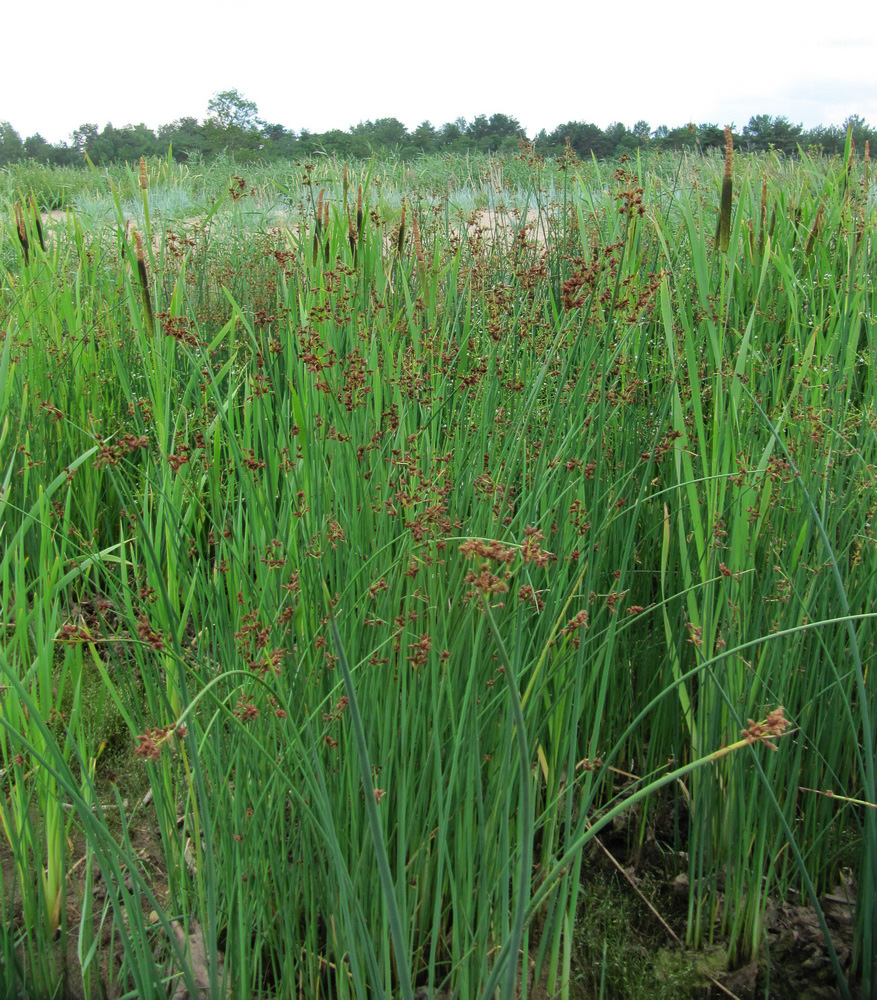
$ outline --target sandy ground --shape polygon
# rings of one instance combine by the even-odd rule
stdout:
[[[477,226],[495,234],[500,233],[513,234],[524,225],[531,227],[531,235],[540,243],[546,242],[548,237],[546,222],[544,215],[540,218],[539,210],[531,208],[527,210],[525,215],[522,213],[516,216],[510,212],[488,209],[477,212]],[[473,227],[470,226],[470,234]]]

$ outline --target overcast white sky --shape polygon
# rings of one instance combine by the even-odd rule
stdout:
[[[570,120],[591,121],[604,128],[613,121],[676,125],[689,121],[744,125],[753,114],[784,115],[807,126],[840,122],[853,112],[877,125],[877,8],[872,0],[835,0],[831,4],[766,0],[629,0],[625,3],[554,0],[523,4],[510,0],[338,0],[334,3],[203,0],[81,0],[5,0],[2,13],[4,42],[0,70],[0,115],[24,137],[37,131],[50,141],[66,140],[82,122],[121,125],[144,122],[152,128],[186,115],[204,119],[211,94],[234,87],[258,105],[261,119],[298,131],[348,127],[361,120],[395,116],[412,128],[425,118],[438,125],[455,118],[500,112],[517,117],[530,135]]]

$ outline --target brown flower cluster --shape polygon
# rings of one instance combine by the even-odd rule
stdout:
[[[532,564],[538,567],[545,567],[550,561],[556,561],[556,556],[542,548],[540,543],[545,539],[541,530],[535,527],[526,527],[524,531],[525,539],[521,547],[521,554],[525,564]]]
[[[86,625],[77,625],[69,622],[62,625],[57,636],[57,641],[72,644],[88,643],[94,641]]]
[[[415,670],[426,664],[428,656],[432,643],[430,636],[426,634],[421,634],[418,641],[409,645],[408,649],[412,650],[412,655],[408,657],[408,661]]]
[[[157,652],[164,650],[164,642],[161,636],[153,630],[146,616],[141,614],[138,618],[137,630],[138,636],[142,642],[150,646],[150,648]]]
[[[575,636],[572,640],[572,644],[575,649],[578,649],[581,641],[580,636],[573,635],[581,629],[587,630],[589,626],[589,610],[583,609],[576,614],[564,627],[561,631],[561,635]]]
[[[479,593],[485,596],[507,592],[509,588],[506,582],[511,575],[507,573],[500,576],[493,573],[488,565],[484,564],[478,572],[468,571],[463,581],[474,588],[468,596],[472,597]]]
[[[101,438],[97,438],[99,449],[98,455],[94,463],[94,468],[100,468],[105,465],[117,466],[123,457],[140,449],[148,448],[148,438],[144,436],[138,436],[131,434],[126,434],[113,444],[105,444]]]
[[[188,734],[185,725],[169,725],[171,726],[153,728],[137,736],[138,744],[134,750],[134,755],[152,761],[156,761],[160,758],[162,749],[168,746],[173,736],[183,739]]]
[[[234,716],[244,723],[254,721],[259,717],[260,713],[258,707],[254,704],[251,695],[242,695],[239,699],[233,712]]]
[[[644,190],[640,185],[638,176],[621,168],[614,173],[614,178],[621,185],[616,194],[619,199],[619,213],[631,217],[637,216],[641,217],[645,215],[645,207],[643,203]]]
[[[652,452],[647,451],[643,452],[640,456],[641,461],[647,461],[653,459],[656,463],[662,459],[673,449],[675,441],[683,436],[681,432],[674,429],[665,433]]]
[[[174,316],[169,312],[161,312],[158,316],[163,333],[180,343],[193,347],[199,347],[198,338],[192,331],[189,319],[184,316]]]
[[[484,559],[502,563],[509,564],[515,559],[516,550],[494,540],[486,541],[472,538],[460,545],[460,553],[466,558],[472,558],[479,557]]]
[[[770,712],[762,722],[755,722],[750,719],[748,727],[742,731],[742,736],[748,743],[763,742],[783,735],[791,724],[784,714],[784,708],[780,706]],[[774,750],[778,749],[772,744],[767,743]]]
[[[538,613],[544,609],[545,604],[539,593],[535,591],[533,587],[529,585],[522,585],[518,592],[518,599],[519,603],[532,603]]]
[[[237,201],[246,196],[255,194],[255,189],[251,187],[247,192],[245,179],[237,175],[233,175],[231,187],[228,189],[233,201]]]

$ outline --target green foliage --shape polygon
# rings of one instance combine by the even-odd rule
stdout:
[[[594,903],[582,878],[583,846],[628,814],[633,840],[654,839],[688,879],[687,940],[694,949],[721,935],[731,962],[745,962],[762,947],[770,897],[797,891],[814,903],[837,883],[841,850],[858,883],[854,966],[837,966],[842,990],[874,991],[877,816],[873,743],[874,579],[875,358],[874,209],[862,195],[862,160],[737,156],[726,253],[714,253],[712,231],[723,177],[720,157],[643,153],[639,163],[545,162],[530,150],[512,158],[465,154],[361,163],[256,164],[244,173],[233,155],[194,166],[152,157],[140,171],[119,166],[85,172],[19,163],[4,172],[0,229],[0,777],[2,971],[17,989],[56,994],[66,975],[90,995],[166,996],[179,977],[193,996],[204,978],[215,996],[407,997],[422,986],[482,1000],[512,995],[525,967],[552,997],[574,994],[576,929]],[[42,250],[35,216],[12,203],[77,176],[84,210],[46,224]],[[170,921],[205,939],[204,969],[187,958]],[[109,764],[107,749],[125,737],[128,769]],[[462,143],[466,122],[433,132]],[[150,796],[127,777],[135,762]],[[781,738],[778,705],[794,730]]]
[[[772,118],[768,115],[759,115],[751,117],[749,122],[743,129],[743,136],[748,148],[759,151],[765,151],[775,149],[781,153],[790,154],[794,153],[802,138],[803,130],[802,125],[794,125],[784,117],[776,117]]]
[[[25,154],[24,146],[18,133],[14,130],[9,122],[0,121],[0,168],[16,162],[22,159]]]
[[[0,167],[26,158],[61,165],[80,162],[82,152],[99,166],[137,161],[141,156],[165,155],[170,146],[177,161],[230,155],[245,163],[323,154],[358,159],[393,156],[409,159],[432,153],[503,153],[513,155],[527,137],[517,118],[501,113],[476,116],[471,122],[462,117],[438,127],[425,120],[411,132],[396,117],[360,122],[346,130],[335,128],[322,133],[295,132],[280,124],[260,121],[256,104],[233,89],[216,93],[208,103],[208,117],[202,122],[187,116],[152,131],[142,124],[117,127],[86,122],[73,132],[71,145],[48,143],[38,134],[23,141],[8,122],[0,122]],[[568,138],[572,150],[582,159],[619,157],[647,147],[657,151],[706,151],[723,147],[723,128],[714,123],[688,124],[672,128],[662,124],[650,133],[648,122],[639,119],[630,130],[620,121],[603,128],[583,121],[571,121],[533,137],[540,154],[562,158]],[[862,150],[867,139],[875,146],[877,131],[858,115],[851,116],[843,126],[818,126],[806,132],[783,117],[756,115],[735,139],[738,148],[795,155],[799,145],[814,152],[842,154],[848,125],[857,149]]]

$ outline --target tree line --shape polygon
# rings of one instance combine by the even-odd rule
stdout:
[[[296,131],[260,119],[257,105],[233,89],[213,95],[204,121],[187,116],[153,130],[143,124],[119,126],[84,123],[73,132],[69,143],[50,143],[37,133],[23,139],[8,121],[0,121],[0,167],[27,160],[58,165],[81,164],[86,153],[95,165],[103,166],[171,152],[174,160],[207,159],[219,154],[229,154],[239,161],[305,157],[322,153],[351,159],[391,154],[410,159],[428,153],[455,152],[516,153],[527,142],[539,156],[560,157],[568,150],[583,158],[608,158],[642,149],[703,151],[724,146],[724,129],[715,123],[652,127],[642,119],[630,128],[618,121],[603,129],[592,123],[571,120],[550,131],[542,129],[531,141],[516,118],[505,114],[479,115],[470,121],[460,118],[437,127],[426,120],[410,131],[396,117],[358,123],[347,130],[335,129],[324,132]],[[842,153],[849,127],[858,150],[877,139],[877,130],[856,114],[840,125],[819,126],[805,130],[786,116],[754,115],[734,138],[737,149],[754,152],[774,150],[792,156],[799,148],[831,155]]]

